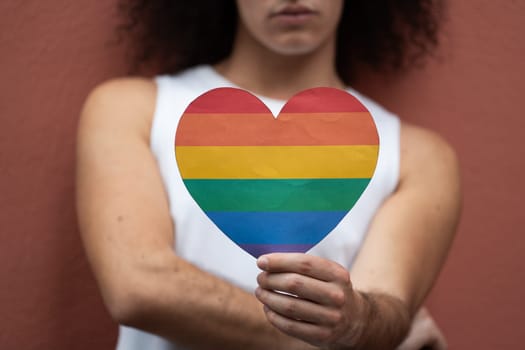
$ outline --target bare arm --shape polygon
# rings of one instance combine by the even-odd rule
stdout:
[[[315,345],[335,349],[394,349],[408,333],[411,319],[432,286],[443,263],[453,238],[460,210],[460,196],[458,166],[454,153],[444,141],[434,134],[416,127],[404,125],[402,130],[400,183],[394,194],[383,204],[374,219],[363,246],[350,273],[340,265],[320,258],[303,254],[272,254],[259,258],[259,266],[265,271],[259,277],[258,298],[267,306],[266,313],[270,322],[284,332]],[[275,293],[276,289],[290,294]]]
[[[298,340],[284,335],[269,324],[265,318],[260,303],[250,294],[195,267],[174,254],[174,233],[166,196],[156,162],[149,149],[149,134],[155,99],[155,85],[149,80],[125,79],[104,84],[91,94],[83,109],[79,126],[77,164],[77,200],[79,223],[86,251],[106,304],[111,314],[118,322],[163,336],[193,348],[256,349],[308,349],[308,345]]]
[[[432,286],[443,264],[453,239],[458,221],[460,209],[460,199],[459,168],[454,152],[442,139],[435,134],[417,127],[404,125],[401,131],[401,158],[400,181],[397,191],[383,206],[374,220],[364,245],[351,271],[352,279],[355,288],[365,293],[392,297],[401,302],[411,318],[421,305]]]

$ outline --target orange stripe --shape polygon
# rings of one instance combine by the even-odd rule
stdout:
[[[349,112],[345,113],[281,113],[277,120],[269,114],[198,114],[188,113],[184,114],[179,123],[176,138],[176,144],[180,146],[257,146],[280,145],[286,146],[293,145],[377,145],[379,142],[376,128],[371,115],[367,112]]]

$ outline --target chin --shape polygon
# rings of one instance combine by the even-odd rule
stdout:
[[[315,48],[298,46],[299,47],[287,47],[271,50],[278,54],[285,56],[298,56],[307,55],[315,51]]]
[[[267,45],[270,50],[278,54],[289,56],[298,55],[304,55],[309,54],[319,49],[323,44],[315,40],[304,40],[304,38],[287,38],[287,40],[282,40],[278,42]]]

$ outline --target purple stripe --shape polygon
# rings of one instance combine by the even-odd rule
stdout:
[[[262,255],[265,254],[279,252],[295,252],[304,253],[313,247],[316,244],[240,244],[239,246],[253,256],[257,258]]]

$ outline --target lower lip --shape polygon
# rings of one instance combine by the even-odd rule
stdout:
[[[315,13],[301,13],[299,14],[278,14],[273,17],[273,19],[282,25],[293,26],[298,26],[303,25],[310,21],[315,15]]]

